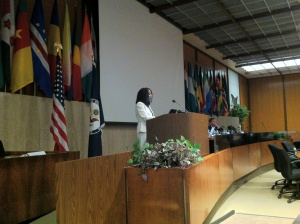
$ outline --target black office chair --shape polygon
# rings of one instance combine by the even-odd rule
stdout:
[[[294,145],[295,145],[297,151],[300,151],[300,141],[294,141]]]
[[[300,160],[300,158],[298,158],[295,154],[294,145],[288,141],[282,141],[281,143],[283,147],[286,151],[291,160],[292,161],[296,160]],[[294,163],[295,167],[296,168],[300,168],[300,163]]]
[[[296,168],[293,168],[291,163],[299,162],[297,161],[291,161],[291,160],[286,151],[282,149],[276,145],[272,145],[274,146],[271,146],[274,151],[276,157],[279,161],[282,176],[286,179],[288,184],[290,184],[289,188],[290,187],[292,182],[296,182],[295,186],[297,187],[294,190],[290,188],[290,191],[288,191],[280,192],[280,193],[278,197],[279,199],[283,193],[292,193],[287,202],[290,203],[294,200],[296,199],[300,199],[300,169]]]
[[[274,161],[274,167],[277,172],[281,173],[281,169],[279,160],[276,155],[275,152],[275,151],[274,147],[278,145],[270,144],[268,146],[272,154]],[[273,184],[271,188],[273,191],[275,187],[278,186],[284,186],[281,189],[281,190],[285,187],[287,183],[286,179],[280,179],[276,181],[275,180],[274,186]]]

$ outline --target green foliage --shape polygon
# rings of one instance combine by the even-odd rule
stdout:
[[[149,168],[154,168],[154,170],[161,168],[166,168],[177,167],[186,168],[193,165],[194,163],[201,162],[203,159],[200,154],[200,144],[191,143],[182,136],[180,140],[176,139],[177,140],[170,139],[166,142],[153,144],[145,143],[143,149],[139,149],[139,142],[137,141],[133,144],[134,152],[133,157],[128,162],[132,164],[136,167],[142,168],[140,174],[145,174],[145,170]]]
[[[234,103],[233,108],[230,109],[228,116],[234,117],[238,117],[239,119],[239,123],[242,124],[243,124],[244,120],[248,115],[249,117],[249,115],[251,111],[248,110],[247,107],[239,104],[235,104]]]
[[[273,132],[273,135],[274,139],[279,140],[283,140],[288,139],[288,137],[287,133],[283,132]]]

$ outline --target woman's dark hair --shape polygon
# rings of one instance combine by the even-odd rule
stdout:
[[[136,103],[141,102],[145,104],[147,106],[149,106],[150,105],[149,94],[148,90],[150,90],[152,94],[152,90],[149,88],[146,87],[141,89],[138,92],[136,102]]]

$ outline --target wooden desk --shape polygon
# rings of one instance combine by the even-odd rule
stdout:
[[[300,158],[300,151],[296,153],[296,155],[299,159]]]
[[[79,159],[80,155],[80,151],[74,152],[46,152],[47,155],[26,157],[21,157],[19,156],[28,152],[19,151],[17,152],[7,152],[7,156],[0,159],[0,209],[1,213],[0,218],[0,223],[19,223],[48,213],[56,209],[55,171],[55,163],[70,160]]]

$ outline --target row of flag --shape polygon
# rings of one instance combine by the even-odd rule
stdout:
[[[89,102],[91,97],[92,73],[92,62],[91,53],[97,51],[93,48],[91,36],[96,36],[90,32],[94,32],[92,22],[90,27],[89,19],[86,10],[84,17],[84,23],[81,38],[80,37],[78,26],[77,9],[75,4],[75,15],[73,33],[71,35],[71,30],[68,3],[65,3],[65,9],[64,22],[62,36],[62,42],[60,32],[57,0],[54,1],[48,35],[46,34],[42,1],[36,0],[30,21],[27,12],[26,0],[20,0],[17,13],[14,13],[14,0],[3,0],[1,24],[1,51],[0,88],[6,86],[10,87],[12,94],[33,82],[38,85],[47,97],[51,97],[52,95],[56,72],[56,60],[57,48],[54,43],[62,43],[63,50],[58,49],[62,62],[62,70],[64,85],[64,91],[68,100],[74,100],[79,101],[83,100],[83,95]]]
[[[187,110],[191,112],[202,113],[208,115],[224,116],[228,115],[229,109],[229,88],[226,75],[218,73],[216,74],[211,70],[204,68],[203,70],[196,62],[193,69],[192,62],[188,61],[184,66],[185,86],[185,106]]]
[[[95,33],[91,17],[91,27],[90,25],[87,13],[85,10],[83,29],[80,42],[78,27],[77,9],[75,4],[75,18],[72,42],[68,5],[66,1],[65,6],[65,14],[62,41],[61,45],[58,11],[57,0],[54,0],[48,38],[46,36],[43,9],[41,0],[36,0],[30,22],[30,24],[27,12],[26,0],[20,0],[15,22],[14,5],[14,0],[4,0],[1,23],[0,69],[0,89],[5,86],[10,86],[12,93],[16,92],[34,81],[49,98],[53,95],[53,109],[52,113],[50,131],[53,135],[55,143],[54,151],[69,151],[68,143],[64,103],[65,95],[67,99],[81,101],[84,95],[91,104],[90,129],[88,157],[102,155],[102,146],[101,139],[102,129],[105,124],[100,95],[99,80],[100,74]]]

